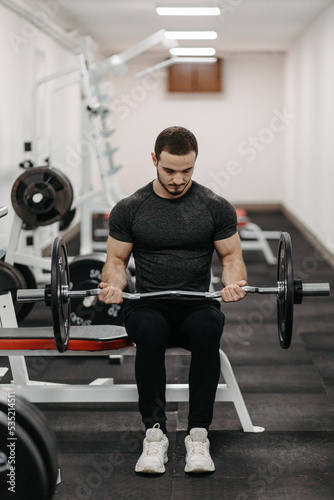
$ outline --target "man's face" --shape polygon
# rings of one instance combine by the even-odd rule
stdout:
[[[176,197],[181,196],[191,180],[196,159],[196,154],[194,150],[185,155],[173,155],[165,151],[161,151],[159,162],[153,152],[152,155],[153,162],[157,169],[157,177],[162,187],[168,192],[171,197]]]

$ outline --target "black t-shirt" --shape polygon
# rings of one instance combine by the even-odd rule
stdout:
[[[208,291],[210,282],[210,270],[215,241],[229,238],[237,232],[237,218],[235,210],[229,202],[193,180],[192,185],[183,197],[175,199],[168,199],[158,196],[154,191],[152,182],[117,203],[110,213],[109,222],[110,236],[120,241],[133,243],[133,252],[136,268],[136,288],[139,293],[157,291],[173,290]]]

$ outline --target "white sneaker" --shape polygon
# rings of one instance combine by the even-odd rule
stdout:
[[[190,430],[190,435],[186,435],[185,441],[186,451],[187,449],[186,459],[185,472],[207,472],[215,470],[215,466],[211,458],[209,450],[210,445],[209,441],[207,437],[208,434],[206,428],[194,428]]]
[[[145,438],[143,442],[143,451],[135,467],[135,472],[150,473],[165,473],[165,468],[164,464],[168,461],[167,451],[169,444],[167,436],[162,431],[158,422],[153,428],[147,429]]]

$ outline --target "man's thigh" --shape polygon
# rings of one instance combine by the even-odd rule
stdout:
[[[220,308],[221,307],[211,304],[202,304],[189,311],[183,320],[176,328],[172,335],[172,341],[176,342],[182,347],[191,350],[193,345],[210,343],[213,345],[219,346],[220,339],[222,335],[225,321],[225,317]]]

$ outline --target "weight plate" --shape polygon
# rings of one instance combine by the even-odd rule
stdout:
[[[12,413],[4,412],[0,412],[0,496],[1,500],[9,500],[14,498],[18,500],[49,500],[50,498],[49,493],[47,473],[41,456],[38,449],[33,440],[17,421],[15,424],[15,435],[10,437],[9,432],[13,429],[9,424]],[[15,487],[15,493],[8,489],[11,487]],[[17,438],[13,441],[11,437]]]
[[[73,209],[68,212],[60,219],[59,224],[59,231],[63,231],[69,227],[74,218],[76,211],[76,209]]]
[[[294,288],[292,250],[291,239],[289,233],[283,232],[280,237],[278,250],[277,269],[277,280],[279,288],[281,288],[277,296],[277,311],[278,333],[280,345],[283,349],[288,349],[291,343],[293,327]]]
[[[52,498],[56,484],[58,472],[58,449],[56,439],[43,414],[39,411],[37,407],[22,397],[15,395],[15,421],[26,431],[37,447],[41,455],[47,474],[49,493],[49,498]],[[0,411],[7,414],[8,410],[8,399],[6,391],[0,391]]]
[[[25,304],[17,303],[16,298],[16,293],[18,289],[26,288],[26,283],[24,277],[18,268],[12,266],[5,262],[0,261],[0,293],[11,292],[13,300],[15,311],[17,318],[21,317]]]
[[[125,299],[122,304],[104,304],[95,297],[76,298],[71,298],[71,313],[70,317],[72,325],[84,325],[101,324],[124,325],[124,315],[123,310],[128,301]],[[69,266],[70,272],[71,290],[84,290],[93,288],[97,288],[101,280],[101,272],[106,260],[106,253],[91,253],[93,254],[75,257],[71,262]],[[124,291],[134,293],[135,289],[130,272],[126,270],[127,285]]]
[[[32,272],[28,266],[14,263],[14,268],[17,269],[22,276],[24,281],[24,285],[20,288],[27,289],[36,289],[37,287],[36,281],[34,276]],[[18,322],[22,321],[30,312],[34,305],[33,301],[30,303],[22,303],[17,305],[23,306],[16,312]]]
[[[26,171],[17,178],[13,186],[11,193],[11,198],[14,209],[17,214],[29,228],[34,228],[51,224],[61,219],[70,209],[73,199],[73,190],[70,181],[63,173],[56,169],[48,167],[34,167]]]
[[[54,334],[58,352],[66,352],[68,345],[70,330],[70,324],[69,320],[70,316],[70,302],[66,296],[66,290],[68,292],[70,283],[68,261],[66,248],[64,240],[60,237],[56,237],[53,243],[52,252],[51,279],[51,287],[50,291],[51,295],[51,309],[53,321]]]

